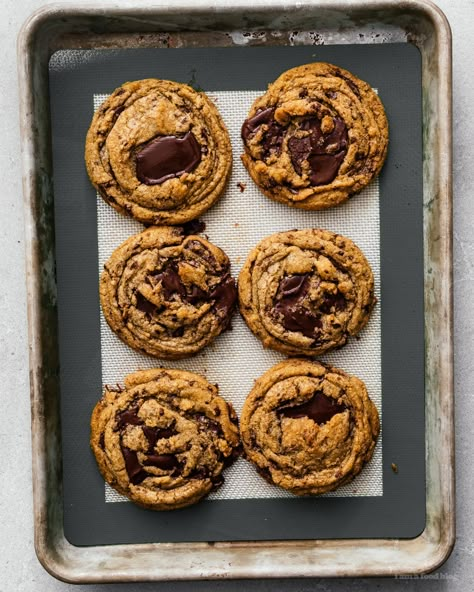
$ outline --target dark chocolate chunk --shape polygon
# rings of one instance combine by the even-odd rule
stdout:
[[[288,147],[292,163],[297,175],[302,173],[302,162],[306,160],[310,168],[309,180],[312,186],[330,183],[335,178],[347,151],[348,139],[347,129],[343,120],[338,117],[333,118],[334,129],[325,135],[321,130],[321,120],[315,117],[305,118],[300,127],[303,131],[311,131],[310,135],[301,138],[293,137],[288,141]]]
[[[222,486],[224,482],[224,478],[222,474],[218,474],[218,475],[211,477],[211,480],[213,485],[213,489],[216,489]]]
[[[237,289],[235,281],[231,276],[227,275],[223,279],[214,289],[209,297],[215,300],[215,305],[216,311],[226,318],[233,309],[237,300]]]
[[[233,448],[231,454],[223,459],[223,464],[225,468],[226,468],[232,465],[235,460],[239,458],[242,454],[243,448],[241,444],[240,443],[237,447]]]
[[[143,432],[149,444],[149,449],[153,449],[158,440],[161,439],[169,438],[176,434],[176,431],[171,428],[163,428],[144,426],[143,428]]]
[[[200,301],[208,299],[209,296],[207,292],[195,285],[192,286],[188,292],[186,299],[189,303],[194,304]]]
[[[332,131],[324,135],[324,141],[323,148],[326,153],[331,149],[332,153],[338,152],[347,148],[348,142],[348,137],[347,128],[344,121],[338,117],[333,118],[334,127]]]
[[[327,184],[334,180],[345,155],[345,151],[342,151],[336,154],[317,154],[311,155],[308,159],[311,171],[309,179],[312,186],[314,186]]]
[[[143,481],[148,476],[148,474],[139,463],[137,453],[126,447],[124,446],[121,447],[125,462],[126,470],[130,480],[131,484],[137,485]]]
[[[186,295],[186,289],[181,280],[175,263],[173,262],[167,264],[163,271],[156,275],[156,279],[161,281],[163,293],[166,299],[170,300],[173,294],[178,294],[182,297]]]
[[[268,124],[273,119],[273,115],[275,110],[273,108],[269,108],[264,110],[258,111],[256,115],[251,118],[246,119],[243,124],[241,130],[241,135],[243,140],[246,141],[250,134],[254,133],[260,125],[264,124]]]
[[[256,469],[259,475],[263,477],[265,480],[271,484],[273,484],[273,478],[272,478],[270,470],[264,467],[258,467],[257,465]]]
[[[342,75],[340,71],[338,71],[338,76],[344,80],[348,85],[357,97],[360,97],[360,93],[358,88],[354,82],[346,76]]]
[[[135,295],[136,297],[136,308],[141,311],[147,314],[152,315],[156,311],[157,307],[143,296],[138,290]]]
[[[282,324],[288,331],[301,332],[305,336],[314,338],[317,334],[317,330],[322,328],[322,322],[319,315],[303,306],[303,301],[308,291],[309,285],[309,274],[299,274],[285,277],[280,282],[276,297],[276,303],[273,310],[282,317]]]
[[[300,126],[302,130],[309,131],[311,132],[310,139],[311,137],[311,144],[314,150],[318,147],[323,136],[321,129],[321,120],[317,117],[308,117],[303,120]]]
[[[201,424],[205,429],[213,432],[216,434],[221,434],[221,427],[219,423],[209,418],[203,414],[196,414],[195,416],[199,424]]]
[[[336,311],[341,311],[345,309],[347,305],[346,300],[344,296],[341,292],[337,291],[336,294],[325,294],[323,302],[320,307],[321,312],[325,314],[329,314],[333,306]]]
[[[129,425],[142,425],[143,421],[138,417],[138,407],[134,406],[116,415],[116,420],[118,429],[122,429]]]
[[[178,468],[180,465],[179,461],[175,455],[171,454],[148,454],[144,463],[144,465],[149,466],[154,466],[163,470],[172,470]]]
[[[282,144],[284,135],[284,128],[275,122],[271,122],[268,127],[262,139],[263,156],[267,158],[270,154],[275,153],[279,154],[281,149]]]
[[[213,269],[217,268],[217,263],[215,258],[211,252],[198,240],[190,240],[185,243],[185,248],[190,251],[197,255],[209,264]]]
[[[321,425],[329,421],[333,416],[346,410],[346,406],[342,404],[338,404],[336,400],[323,394],[321,391],[317,391],[311,399],[305,403],[295,406],[290,406],[281,408],[277,411],[282,416],[290,418],[298,418],[307,417],[316,423]]]
[[[306,308],[294,306],[286,307],[280,303],[275,309],[283,316],[283,326],[290,331],[296,332],[300,332],[304,335],[313,338],[318,334],[317,330],[322,328],[322,322],[319,316],[316,315]]]
[[[301,175],[302,171],[301,165],[302,161],[306,160],[311,152],[311,138],[308,136],[301,138],[293,137],[288,140],[288,147],[290,154],[291,160],[294,168],[297,174]]]
[[[206,226],[205,222],[198,220],[192,220],[182,225],[184,235],[192,235],[204,232]]]
[[[309,286],[308,283],[309,274],[296,274],[298,275],[287,276],[282,279],[279,285],[278,292],[278,296],[287,298],[292,297],[301,297],[306,295]]]
[[[186,172],[190,172],[197,166],[201,159],[201,148],[195,137],[191,132],[187,132],[184,137],[180,138],[175,136],[163,136],[156,138],[150,142],[136,154],[136,174],[138,179],[143,183],[147,185],[153,185],[162,183],[167,180],[181,175]]]
[[[198,469],[197,469],[191,473],[190,477],[197,479],[205,479],[209,478],[209,471],[205,468],[200,468]]]
[[[170,300],[173,294],[178,294],[184,300],[192,304],[196,304],[200,301],[215,298],[222,297],[221,292],[218,290],[219,286],[213,290],[213,294],[209,295],[206,291],[194,284],[187,288],[183,283],[179,275],[176,264],[173,262],[166,265],[165,269],[154,276],[157,280],[161,281],[163,293],[166,299]],[[215,259],[209,251],[203,247],[198,253],[203,258],[212,259],[215,264]],[[196,240],[191,242],[200,245]]]

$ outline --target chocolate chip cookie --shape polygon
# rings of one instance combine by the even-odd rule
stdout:
[[[273,367],[257,380],[243,407],[240,424],[241,436],[246,458],[256,465],[258,472],[268,481],[298,495],[319,494],[333,490],[353,479],[371,458],[379,432],[379,420],[378,413],[362,381],[336,368],[300,359],[289,359]]]
[[[369,264],[362,252],[350,239],[322,229],[306,229],[278,233],[265,238],[251,251],[239,277],[239,292],[240,310],[249,327],[265,346],[290,355],[315,356],[344,345],[349,336],[355,335],[366,325],[375,302],[373,275]]]
[[[187,227],[151,227],[136,235],[131,237],[115,250],[105,265],[100,282],[100,301],[105,318],[114,332],[129,346],[158,358],[175,359],[190,356],[201,350],[227,328],[237,300],[237,290],[235,282],[231,276],[229,259],[223,251],[197,234],[186,235]]]
[[[147,79],[126,83],[114,91],[95,113],[86,139],[85,158],[88,173],[91,181],[105,201],[117,210],[147,224],[180,224],[194,219],[211,207],[223,192],[231,168],[232,154],[228,133],[215,105],[203,92],[198,92],[186,85],[166,80]]]
[[[218,388],[197,374],[176,369],[158,369],[136,372],[125,377],[125,389],[106,387],[104,394],[93,410],[91,421],[91,446],[104,479],[120,493],[139,505],[154,510],[171,510],[194,504],[223,483],[222,471],[238,456],[240,443],[236,416],[230,404],[218,395]]]
[[[313,210],[328,208],[344,201],[367,185],[380,171],[386,156],[388,140],[388,125],[382,103],[370,86],[346,70],[327,63],[312,63],[285,71],[252,106],[241,132],[245,150],[242,160],[256,184],[271,199],[302,209]]]

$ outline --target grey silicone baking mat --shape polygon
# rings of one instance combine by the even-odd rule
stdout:
[[[56,225],[56,264],[58,291],[65,535],[75,545],[158,542],[387,537],[405,538],[418,535],[425,525],[423,265],[421,59],[416,47],[406,44],[328,46],[203,48],[60,51],[54,54],[50,63],[50,82]],[[313,498],[212,499],[183,510],[162,513],[143,510],[130,503],[106,503],[104,484],[88,446],[90,411],[101,396],[104,353],[101,349],[100,316],[98,293],[98,211],[95,191],[88,180],[83,161],[84,140],[93,112],[93,95],[109,93],[125,81],[153,77],[188,82],[210,93],[225,91],[261,91],[285,69],[313,61],[330,61],[351,71],[374,86],[384,103],[390,123],[390,149],[379,183],[380,249],[381,372],[383,439],[380,458],[384,494]],[[331,212],[314,212],[314,226],[330,228]],[[254,207],[265,208],[270,201],[258,194]],[[344,206],[356,209],[357,197]],[[361,368],[371,361],[360,359]],[[202,218],[212,218],[212,210]]]

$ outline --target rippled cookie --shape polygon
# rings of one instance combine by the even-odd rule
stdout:
[[[243,407],[240,424],[241,436],[246,458],[256,465],[258,472],[269,482],[299,495],[324,493],[335,489],[353,479],[371,458],[379,431],[378,412],[369,397],[362,381],[336,368],[300,359],[289,359],[273,367],[257,380]]]
[[[242,137],[245,149],[242,160],[255,182],[267,197],[295,207],[311,210],[327,208],[347,200],[349,196],[361,190],[379,173],[386,157],[388,138],[388,125],[382,103],[370,86],[347,71],[327,63],[313,63],[288,70],[269,86],[268,91],[254,102],[242,127]]]
[[[120,212],[132,216],[143,223],[154,224],[179,224],[194,219],[211,207],[223,192],[231,167],[232,156],[229,136],[216,107],[203,92],[198,92],[186,85],[166,80],[146,79],[127,83],[116,89],[95,113],[86,139],[85,160],[90,179],[104,200]]]
[[[251,252],[239,276],[239,290],[240,310],[249,327],[265,346],[290,355],[314,356],[344,345],[350,335],[355,335],[366,325],[375,302],[373,275],[366,258],[356,245],[349,239],[325,230],[309,229],[277,233],[262,240]]]
[[[100,297],[103,313],[112,330],[129,346],[159,358],[176,359],[192,355],[203,348],[228,327],[237,299],[236,283],[230,274],[230,261],[223,251],[198,235],[185,235],[186,227],[150,227],[141,233],[131,237],[117,248],[105,264],[100,283]]]
[[[94,409],[91,420],[91,446],[104,479],[120,493],[128,497],[138,505],[155,510],[170,510],[192,505],[223,483],[222,471],[239,455],[239,436],[236,416],[231,406],[218,395],[218,389],[199,375],[181,370],[158,369],[133,373],[125,377],[125,390],[105,388],[105,393]]]

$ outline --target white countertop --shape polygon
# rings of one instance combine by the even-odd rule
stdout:
[[[454,91],[454,263],[456,426],[457,450],[457,542],[451,557],[437,572],[420,578],[353,580],[273,580],[246,582],[216,582],[73,586],[57,581],[47,574],[37,561],[33,545],[33,527],[29,390],[21,171],[16,64],[16,36],[21,25],[30,13],[46,3],[42,0],[4,0],[0,26],[2,89],[0,93],[0,116],[1,120],[0,165],[3,181],[2,199],[0,276],[3,280],[0,295],[0,374],[2,387],[1,400],[2,417],[0,431],[1,468],[0,509],[0,592],[51,592],[69,590],[119,590],[124,592],[153,590],[170,592],[223,590],[227,592],[241,590],[262,592],[280,590],[300,592],[317,590],[321,592],[351,590],[372,592],[376,590],[437,591],[464,592],[474,588],[474,513],[472,509],[474,478],[474,440],[472,436],[474,419],[474,316],[472,304],[474,288],[474,197],[472,193],[474,166],[472,139],[474,135],[474,77],[472,73],[474,12],[474,0],[437,0],[449,19],[453,33]],[[70,0],[64,4],[78,3]]]

